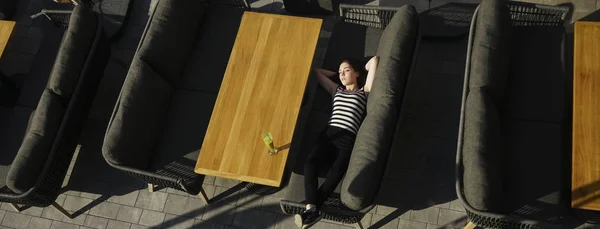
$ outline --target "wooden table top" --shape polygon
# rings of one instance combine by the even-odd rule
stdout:
[[[246,12],[243,16],[236,39],[203,142],[195,169],[196,173],[209,175],[272,186],[280,186],[284,168],[308,78],[322,23],[321,19],[307,18],[251,12]],[[268,149],[262,139],[266,132],[271,132],[275,147],[283,147],[275,156],[268,155]]]
[[[7,44],[11,34],[15,26],[15,21],[12,21],[0,20],[0,57],[1,57]]]
[[[571,204],[573,208],[593,210],[600,210],[600,22],[578,22],[575,23],[574,45],[573,106],[572,176],[572,200]]]

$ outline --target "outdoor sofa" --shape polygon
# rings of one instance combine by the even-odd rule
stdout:
[[[364,215],[374,207],[374,201],[381,185],[390,150],[396,130],[397,122],[400,116],[405,89],[418,44],[418,19],[416,9],[410,5],[399,7],[384,7],[349,5],[341,4],[341,14],[333,29],[322,68],[337,71],[342,60],[349,58],[367,61],[370,56],[379,56],[379,64],[376,77],[367,104],[367,114],[358,132],[346,175],[335,192],[325,203],[322,210],[325,219],[362,227],[360,221]],[[301,149],[296,152],[291,164],[289,181],[283,191],[283,199],[280,203],[282,211],[287,214],[299,214],[305,209],[304,174],[304,163],[321,130],[326,127],[331,111],[332,97],[320,87],[313,99],[313,103],[301,142]],[[319,184],[323,182],[326,174],[324,170],[320,173]]]
[[[571,216],[569,207],[570,181],[568,118],[569,114],[568,77],[564,52],[565,44],[565,21],[569,8],[561,6],[550,6],[499,0],[483,0],[474,14],[470,30],[466,63],[459,131],[456,164],[456,189],[458,197],[466,209],[470,221],[483,228],[560,228],[573,226],[577,222]]]
[[[81,4],[75,7],[67,31],[57,28],[48,21],[43,22],[50,27],[44,28],[46,38],[35,58],[32,70],[26,76],[21,95],[17,103],[10,107],[0,107],[0,177],[0,201],[10,203],[19,211],[20,205],[44,207],[52,205],[68,215],[66,211],[54,202],[59,194],[70,163],[75,150],[83,123],[87,117],[110,54],[109,44],[103,32],[101,16],[91,11],[87,6]],[[47,42],[61,43],[57,50],[54,45]]]
[[[198,196],[208,203],[208,198],[202,188],[204,176],[194,173],[194,169],[202,143],[236,37],[243,14],[248,8],[244,1],[199,1],[159,0],[149,20],[131,65],[109,123],[102,148],[103,157],[109,165],[141,180],[147,183],[150,191],[156,186],[180,190]]]

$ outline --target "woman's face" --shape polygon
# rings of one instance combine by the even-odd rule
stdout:
[[[347,63],[345,62],[340,65],[338,73],[339,73],[339,77],[341,82],[344,86],[355,84],[357,83],[358,72],[357,72]]]

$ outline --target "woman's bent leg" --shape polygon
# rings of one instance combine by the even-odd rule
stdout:
[[[308,156],[304,166],[305,191],[306,199],[306,203],[316,205],[318,200],[318,180],[319,166],[323,160],[327,158],[327,154],[331,154],[330,150],[336,150],[331,143],[325,139],[320,139],[315,147],[313,148]]]
[[[316,204],[320,209],[321,206],[334,191],[342,179],[347,169],[352,149],[338,149],[338,153],[336,158],[331,168],[330,169],[324,182],[319,189],[318,194],[318,198]]]

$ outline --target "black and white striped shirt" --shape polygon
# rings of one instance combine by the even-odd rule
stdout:
[[[332,110],[332,114],[329,122],[329,126],[334,126],[348,130],[355,134],[357,134],[359,128],[364,118],[366,112],[367,96],[363,88],[353,92],[345,91],[342,86],[338,86],[333,100]]]

